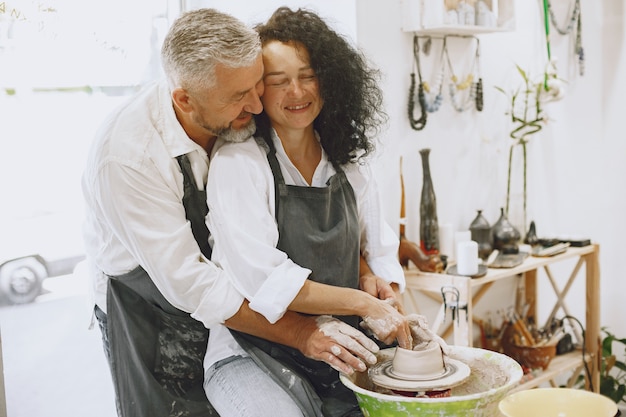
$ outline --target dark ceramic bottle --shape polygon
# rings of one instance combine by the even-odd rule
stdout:
[[[438,222],[436,204],[436,198],[432,181],[429,163],[429,159],[430,149],[426,148],[419,151],[421,156],[423,171],[423,182],[420,205],[420,248],[428,255],[439,253],[439,237]]]
[[[539,239],[536,232],[536,226],[534,221],[531,221],[530,226],[525,238],[524,239],[524,243],[534,246],[538,244],[539,240]]]
[[[521,237],[520,233],[510,222],[504,212],[504,208],[501,208],[501,215],[497,222],[492,226],[493,248],[498,250],[506,254],[511,254],[518,253],[519,250],[518,243]]]
[[[491,235],[491,229],[490,225],[486,219],[482,214],[482,210],[477,210],[477,215],[470,225],[471,239],[478,243],[478,255],[482,260],[486,260],[492,252]]]

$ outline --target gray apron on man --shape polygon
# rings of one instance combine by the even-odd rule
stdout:
[[[139,267],[129,273],[109,279],[107,295],[107,312],[111,370],[122,417],[197,417],[218,416],[208,401],[203,388],[204,373],[203,364],[209,332],[201,323],[170,304],[159,291],[143,268]],[[209,233],[205,223],[207,212],[206,191],[197,189],[187,156],[183,155],[177,158],[184,177],[184,191],[183,204],[195,238],[203,254],[210,259],[211,251],[208,241]]]
[[[278,248],[285,252],[294,262],[313,271],[310,280],[341,287],[358,288],[359,275],[360,234],[356,201],[353,190],[344,173],[339,167],[335,167],[337,172],[327,183],[326,187],[303,187],[285,184],[272,141],[257,140],[258,144],[268,151],[268,159],[274,176],[276,195],[276,217],[279,233]],[[258,364],[274,377],[292,396],[300,406],[305,416],[346,416],[361,415],[354,393],[340,382],[338,372],[325,363],[307,358],[296,349],[231,330],[236,339]],[[276,367],[276,360],[292,371],[291,379],[281,381],[279,373],[273,371]],[[339,317],[354,327],[358,327],[358,317]]]

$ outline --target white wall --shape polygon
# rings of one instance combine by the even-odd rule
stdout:
[[[400,207],[399,160],[402,155],[406,195],[407,235],[412,240],[419,240],[419,197],[422,179],[419,148],[431,147],[431,169],[437,197],[439,222],[451,222],[456,230],[467,229],[478,209],[482,209],[488,221],[494,224],[505,201],[507,156],[510,144],[508,119],[505,115],[506,99],[493,86],[514,87],[521,81],[515,70],[515,63],[537,75],[542,71],[547,59],[539,0],[515,0],[516,31],[480,35],[482,76],[484,81],[485,107],[482,112],[456,112],[445,99],[440,111],[430,115],[425,130],[411,131],[407,118],[407,100],[412,61],[412,34],[401,31],[401,0],[248,1],[202,0],[189,5],[216,7],[230,13],[249,23],[263,21],[277,6],[309,7],[331,21],[333,26],[357,42],[382,72],[389,125],[381,140],[375,162],[388,220],[397,229]],[[529,144],[528,191],[528,218],[536,221],[538,234],[543,237],[554,235],[579,235],[588,237],[600,244],[601,296],[602,303],[601,322],[622,337],[626,335],[626,325],[620,317],[624,312],[621,295],[626,293],[626,279],[622,279],[621,245],[626,233],[626,225],[622,213],[626,212],[626,165],[621,162],[626,156],[626,141],[622,132],[622,112],[626,105],[626,74],[624,8],[622,0],[582,0],[583,24],[583,42],[586,60],[586,74],[579,76],[570,56],[570,37],[559,35],[552,29],[552,56],[558,59],[560,77],[568,81],[568,90],[564,100],[547,105],[551,121]],[[463,51],[463,43],[450,46],[451,57],[462,70],[464,56],[472,54],[473,50]],[[565,10],[570,2],[553,1],[561,22],[565,22]],[[571,305],[573,314],[584,320],[584,308]],[[577,285],[571,291],[582,298],[584,287]],[[425,76],[430,77],[432,64],[424,61]],[[521,193],[516,194],[512,203],[521,204]],[[547,297],[538,301],[541,313],[542,301],[546,306],[550,301]],[[501,288],[508,297],[513,295],[511,288]]]
[[[251,1],[213,0],[187,0],[188,8],[207,7],[213,7],[237,17],[247,23],[253,25],[266,21],[269,17],[278,7],[285,6],[295,9],[300,7],[309,9],[314,11],[326,20],[331,27],[343,34],[350,39],[356,41],[356,0],[273,0]]]
[[[401,32],[401,0],[360,0],[357,4],[358,42],[386,75],[383,83],[390,122],[377,163],[389,222],[397,224],[400,204],[399,160],[402,155],[406,194],[407,232],[410,239],[419,240],[419,198],[422,176],[418,149],[431,147],[431,169],[437,197],[439,222],[452,222],[456,230],[467,229],[479,208],[492,225],[497,219],[506,194],[506,162],[509,144],[505,98],[493,86],[514,87],[520,79],[514,68],[515,63],[536,73],[542,70],[547,58],[539,1],[516,1],[516,31],[480,35],[482,55],[481,64],[485,95],[485,107],[482,113],[474,111],[458,113],[445,101],[439,112],[430,114],[425,130],[415,131],[410,128],[407,115],[407,101],[412,59],[412,34]],[[570,37],[558,35],[553,29],[551,38],[552,56],[558,58],[560,76],[568,81],[568,90],[564,100],[547,105],[551,121],[529,144],[528,189],[528,217],[536,221],[539,236],[564,235],[582,235],[600,243],[601,297],[602,302],[601,323],[622,336],[626,335],[626,323],[620,318],[624,311],[622,296],[626,291],[626,281],[622,275],[621,249],[626,230],[625,212],[626,168],[622,161],[626,155],[626,150],[621,117],[626,104],[624,10],[621,0],[600,1],[582,0],[583,22],[583,42],[586,60],[585,76],[578,76],[570,57]],[[583,319],[585,310],[574,305],[572,313]],[[585,291],[577,286],[571,291]]]

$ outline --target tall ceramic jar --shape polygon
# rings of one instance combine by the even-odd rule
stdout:
[[[506,215],[503,208],[501,208],[501,214],[499,220],[492,226],[493,248],[505,253],[511,254],[518,253],[519,248],[518,243],[521,237],[520,232],[511,224]]]
[[[492,252],[491,235],[491,226],[482,214],[482,210],[477,210],[477,215],[470,225],[471,239],[477,242],[478,246],[478,255],[482,260],[486,260]]]
[[[419,151],[421,156],[423,172],[423,181],[420,205],[420,248],[428,255],[439,253],[439,237],[438,222],[436,204],[436,198],[432,181],[429,163],[429,159],[430,149],[424,148]]]

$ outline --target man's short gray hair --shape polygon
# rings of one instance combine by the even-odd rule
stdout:
[[[161,51],[162,63],[165,74],[172,89],[180,87],[192,92],[201,89],[211,89],[215,84],[215,66],[221,64],[230,68],[239,68],[252,65],[261,52],[261,45],[257,32],[232,16],[213,9],[204,8],[186,12],[176,19],[165,38]]]

